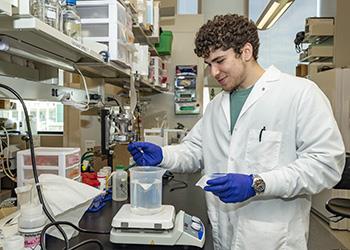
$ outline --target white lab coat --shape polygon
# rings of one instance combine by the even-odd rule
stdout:
[[[251,174],[259,174],[267,185],[264,194],[252,198],[242,203],[226,204],[210,193],[206,193],[208,214],[212,227],[215,250],[239,249],[240,250],[307,249],[311,195],[333,186],[340,180],[345,160],[344,145],[327,98],[313,82],[302,78],[298,78],[282,73],[272,65],[256,83],[242,109],[231,136],[230,129],[230,93],[221,91],[209,104],[203,117],[193,128],[181,144],[163,147],[163,160],[161,164],[165,167],[177,172],[194,172],[203,167],[205,174],[219,172]],[[266,128],[259,141],[260,130]]]

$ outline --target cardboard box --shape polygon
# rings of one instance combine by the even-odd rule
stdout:
[[[0,100],[0,109],[11,109],[11,104],[10,100]]]
[[[304,64],[299,64],[298,66],[297,64],[296,71],[296,76],[303,77],[307,76],[308,74],[308,65]]]

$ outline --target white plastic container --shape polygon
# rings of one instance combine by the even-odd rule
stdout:
[[[35,149],[36,162],[38,174],[45,173],[55,174],[69,178],[78,180],[80,176],[80,148],[70,148],[48,147],[39,147]],[[28,150],[17,151],[17,185],[22,186],[33,178],[31,158],[29,148]]]
[[[101,169],[97,174],[97,179],[100,183],[99,188],[101,190],[105,190],[106,186],[106,183],[107,175],[106,171],[105,171]]]
[[[41,232],[45,225],[47,221],[47,217],[43,214],[42,205],[27,204],[29,205],[23,205],[20,210],[21,214],[18,220],[18,230],[20,234],[24,237],[24,245],[25,249],[37,250],[41,249],[40,244],[40,236]]]
[[[10,237],[4,239],[3,246],[3,250],[25,250],[24,245],[24,237],[20,235],[14,235]]]
[[[137,51],[134,54],[133,60],[132,71],[133,73],[137,73],[142,76],[149,77],[149,65],[150,61],[149,46],[147,45],[142,45],[138,43],[136,43],[134,44]]]
[[[134,38],[132,31],[132,27],[130,24],[130,18],[125,7],[117,1],[113,0],[101,0],[99,1],[77,1],[77,9],[80,16],[81,17],[83,42],[88,41],[106,44],[108,47],[109,60],[131,66],[130,56],[133,52],[132,46]]]
[[[123,201],[127,200],[128,196],[128,175],[126,171],[124,171],[124,167],[122,166],[118,166],[117,165],[116,170],[113,174],[112,179],[112,199],[115,201]]]

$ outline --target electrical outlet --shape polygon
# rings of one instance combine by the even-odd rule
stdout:
[[[89,151],[92,152],[94,148],[96,145],[96,144],[95,140],[85,140],[85,152]]]

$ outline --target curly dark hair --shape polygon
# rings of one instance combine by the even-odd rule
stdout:
[[[211,20],[210,20],[200,28],[196,35],[195,42],[196,47],[194,50],[198,57],[208,57],[212,50],[220,49],[227,50],[232,48],[236,54],[240,55],[242,47],[248,42],[252,45],[253,49],[253,56],[256,61],[258,57],[259,44],[260,46],[257,28],[254,22],[243,16],[235,14],[227,14],[225,15],[217,15]]]

